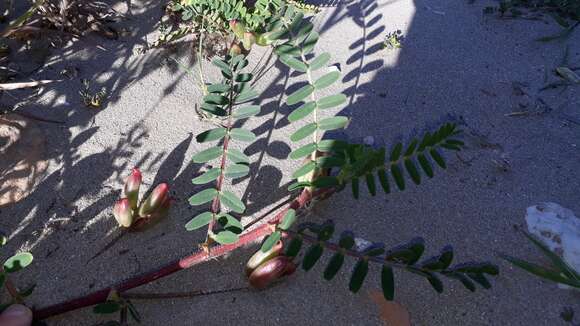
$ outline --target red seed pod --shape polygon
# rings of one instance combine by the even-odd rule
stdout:
[[[127,179],[125,183],[124,190],[124,196],[129,199],[130,204],[132,209],[136,211],[138,204],[138,199],[140,186],[142,182],[142,174],[138,168],[133,168],[131,175]]]
[[[132,225],[133,219],[133,214],[132,210],[130,206],[129,199],[124,198],[117,201],[113,209],[113,214],[119,225],[123,227],[128,227]]]
[[[277,256],[261,265],[252,272],[249,278],[249,282],[251,286],[257,289],[263,289],[269,286],[271,283],[285,275],[286,272],[292,269],[291,265],[295,266],[289,257],[283,256]]]
[[[141,205],[139,209],[139,217],[146,217],[154,212],[166,201],[169,196],[169,186],[165,183],[161,183],[153,190],[151,194]]]
[[[168,216],[173,200],[171,197],[167,196],[164,202],[160,206],[159,208],[150,214],[144,217],[138,217],[136,221],[134,222],[132,227],[132,231],[142,231],[156,224],[163,219]]]

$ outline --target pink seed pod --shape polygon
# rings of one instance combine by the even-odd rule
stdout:
[[[249,282],[251,286],[257,289],[263,289],[269,286],[273,282],[278,279],[284,276],[292,273],[296,269],[295,265],[289,257],[283,256],[277,256],[261,265],[252,272],[249,278]]]
[[[129,199],[130,204],[132,209],[136,211],[138,204],[139,191],[142,181],[142,174],[138,168],[133,168],[131,175],[127,179],[125,183],[124,190],[124,196]]]
[[[169,213],[173,199],[171,197],[167,196],[163,203],[159,207],[158,209],[154,211],[150,214],[144,217],[138,217],[134,223],[133,222],[132,231],[142,231],[147,229],[163,219],[169,215]]]
[[[129,199],[124,198],[117,201],[113,209],[113,214],[120,226],[125,227],[130,227],[133,221],[133,213],[130,204]]]
[[[246,265],[246,276],[248,276],[259,266],[265,262],[277,256],[282,252],[283,246],[282,241],[278,241],[271,249],[263,253],[261,249],[256,252],[248,261]]]
[[[146,217],[151,214],[159,208],[166,201],[169,196],[169,186],[165,183],[161,183],[153,190],[151,194],[141,205],[139,209],[139,217]]]

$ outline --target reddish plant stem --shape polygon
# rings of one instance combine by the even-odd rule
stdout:
[[[227,161],[227,153],[229,145],[230,136],[229,133],[230,129],[228,126],[228,132],[224,138],[223,148],[223,152],[220,165],[220,174],[217,180],[216,185],[216,189],[219,193],[221,192],[224,178],[226,161]],[[208,236],[212,231],[215,224],[217,215],[220,213],[220,199],[218,194],[213,200],[211,205],[211,209],[213,217],[209,224],[208,229]],[[209,236],[207,240],[209,241]]]
[[[314,198],[326,198],[335,191],[330,188],[317,191],[312,195],[309,191],[305,190],[285,208],[281,210],[271,218],[267,219],[267,222],[240,236],[239,241],[233,244],[225,245],[217,245],[211,248],[209,253],[203,250],[199,250],[188,256],[165,265],[152,271],[137,276],[113,286],[104,288],[84,296],[46,307],[34,310],[34,316],[35,320],[40,320],[78,309],[98,304],[104,302],[112,290],[122,293],[129,290],[154,281],[177,272],[226,254],[238,248],[256,241],[262,237],[273,232],[272,224],[277,224],[285,215],[288,210],[293,209],[297,210],[304,207]]]

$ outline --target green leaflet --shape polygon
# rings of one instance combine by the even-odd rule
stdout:
[[[388,301],[390,301],[394,300],[394,276],[393,271],[391,267],[386,265],[383,265],[381,273],[381,284],[384,298]]]
[[[270,235],[268,236],[262,245],[261,250],[262,252],[266,252],[270,250],[281,238],[281,234],[279,231],[275,231]]]
[[[414,163],[411,159],[405,159],[404,162],[405,167],[411,178],[415,184],[419,185],[421,181],[420,175]]]
[[[252,142],[256,139],[256,135],[252,132],[248,130],[240,128],[235,128],[230,130],[230,135],[233,139],[244,142]]]
[[[434,175],[433,170],[431,164],[423,153],[422,153],[418,155],[418,160],[422,169],[429,178],[432,178]]]
[[[32,263],[33,259],[33,255],[27,252],[23,252],[14,255],[5,261],[3,266],[5,272],[9,273],[13,273],[21,270],[25,268]]]
[[[222,191],[220,197],[222,204],[231,210],[232,211],[241,214],[245,211],[245,206],[241,200],[233,193],[229,191]]]
[[[228,214],[224,213],[223,213],[219,215],[217,219],[219,224],[226,230],[231,231],[234,233],[239,234],[243,231],[243,227],[240,221]]]
[[[227,97],[217,94],[209,94],[204,97],[204,102],[207,103],[215,105],[225,105],[229,103]]]
[[[435,148],[433,148],[429,151],[431,155],[431,156],[436,163],[443,169],[446,169],[446,164],[444,159],[443,158]]]
[[[314,88],[312,85],[308,84],[299,89],[288,96],[287,100],[287,104],[289,105],[293,105],[298,103],[305,99],[307,97],[311,95],[314,90]]]
[[[296,257],[300,251],[302,247],[303,241],[302,239],[299,235],[298,237],[294,237],[290,242],[286,248],[285,255],[289,257]]]
[[[364,260],[359,260],[356,264],[353,271],[349,284],[349,290],[354,293],[357,293],[360,289],[368,273],[368,261]]]
[[[209,188],[201,191],[189,198],[189,201],[190,205],[195,206],[204,204],[211,201],[218,196],[218,192],[217,190],[213,188]]]
[[[367,173],[365,177],[367,185],[369,192],[372,196],[375,196],[376,194],[376,185],[374,177],[374,175],[370,173]]]
[[[249,171],[249,166],[244,164],[233,164],[226,168],[225,173],[225,177],[231,179],[244,177],[244,176],[248,175]]]
[[[315,71],[326,66],[329,61],[331,57],[331,55],[327,52],[321,54],[312,60],[309,65],[309,69],[312,71]]]
[[[297,142],[313,134],[317,129],[317,124],[315,123],[311,123],[302,127],[295,132],[290,136],[290,140],[294,142]]]
[[[256,105],[251,105],[244,107],[238,108],[234,111],[233,116],[234,119],[243,119],[251,117],[257,115],[260,111],[260,106]]]
[[[216,105],[211,104],[207,103],[202,103],[201,105],[201,109],[213,115],[220,116],[226,116],[227,114],[227,112],[222,108]]]
[[[111,314],[117,312],[121,310],[121,305],[119,302],[113,301],[106,301],[106,302],[98,304],[93,307],[93,312],[96,314]]]
[[[215,234],[211,235],[212,239],[213,239],[220,244],[224,245],[228,244],[232,244],[238,241],[239,237],[238,235],[230,231],[226,230],[222,231],[217,234]]]
[[[296,219],[296,213],[294,209],[289,209],[284,216],[281,222],[278,226],[279,229],[283,230],[287,230],[295,223]]]
[[[228,148],[227,154],[227,158],[233,162],[236,163],[242,163],[249,164],[250,160],[249,157],[240,151],[236,149],[230,148]]]
[[[326,118],[320,121],[319,124],[319,129],[322,130],[330,130],[341,129],[346,127],[349,121],[350,120],[346,117],[342,116],[336,116],[334,117]]]
[[[237,75],[236,76],[235,81],[238,82],[242,83],[250,81],[253,77],[254,76],[250,73],[241,73]]]
[[[299,159],[305,157],[309,155],[315,151],[317,147],[315,143],[310,143],[299,148],[290,153],[289,157],[292,159]]]
[[[347,97],[343,94],[337,94],[335,95],[327,96],[318,100],[317,102],[317,106],[319,109],[323,109],[332,108],[340,105],[346,102]]]
[[[216,128],[214,129],[208,130],[197,135],[195,140],[199,143],[200,143],[218,140],[222,138],[226,135],[227,131],[225,128]]]
[[[300,60],[296,59],[296,58],[289,55],[284,55],[280,56],[280,61],[287,66],[297,71],[301,72],[305,72],[307,71],[307,67],[305,63]]]
[[[209,224],[211,221],[213,217],[213,213],[209,212],[205,212],[196,216],[188,222],[185,226],[185,227],[187,231],[191,231],[196,230]]]
[[[334,277],[338,272],[342,266],[344,261],[344,255],[340,253],[335,253],[329,262],[324,272],[323,276],[325,280],[332,280]]]
[[[216,180],[219,175],[220,175],[221,169],[217,168],[212,168],[201,175],[193,179],[192,178],[192,183],[197,185],[206,184],[215,180]]]
[[[311,114],[315,109],[316,107],[316,102],[310,101],[312,102],[307,102],[302,105],[296,109],[288,116],[288,120],[291,122],[295,122],[300,120]]]
[[[228,92],[231,88],[231,86],[227,84],[223,84],[219,83],[217,84],[211,84],[207,86],[206,90],[210,93],[224,93]]]
[[[310,161],[294,172],[292,176],[295,180],[296,179],[309,173],[315,169],[316,165],[314,162]]]
[[[397,186],[401,191],[405,189],[405,181],[401,170],[399,166],[395,164],[391,166],[391,172]]]
[[[199,152],[193,156],[192,160],[196,163],[205,163],[221,156],[223,152],[223,148],[221,147],[212,147],[210,148]]]
[[[321,256],[323,252],[323,248],[320,244],[316,244],[316,245],[311,246],[305,254],[304,257],[302,264],[302,268],[306,271],[310,270],[316,263],[319,259]]]
[[[325,88],[331,85],[338,80],[340,76],[340,72],[338,71],[333,71],[328,73],[317,79],[314,83],[314,87],[318,90],[320,90]]]

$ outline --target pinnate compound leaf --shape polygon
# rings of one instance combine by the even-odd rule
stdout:
[[[191,231],[196,230],[205,226],[209,224],[211,221],[213,217],[213,213],[209,212],[205,212],[198,215],[189,221],[185,226],[185,227],[187,231]]]

